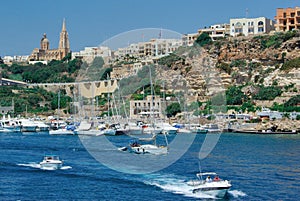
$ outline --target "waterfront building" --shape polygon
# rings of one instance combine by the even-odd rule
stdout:
[[[257,18],[244,18],[230,19],[230,34],[231,36],[235,36],[244,35],[244,36],[260,34],[269,33],[275,29],[274,21],[264,17],[259,17]]]
[[[277,8],[276,10],[276,14],[275,19],[276,23],[275,28],[276,26],[276,31],[289,31],[295,29],[300,29],[300,7],[296,7],[294,8]]]
[[[46,35],[46,33],[44,33],[43,37],[40,42],[40,48],[35,48],[30,56],[29,55],[28,61],[46,61],[57,60],[61,60],[70,53],[70,45],[68,35],[68,33],[66,29],[66,24],[64,19],[63,21],[62,30],[60,34],[60,37],[58,49],[50,49],[50,43]]]
[[[97,57],[102,57],[103,59],[108,58],[112,56],[112,52],[110,48],[109,47],[101,46],[99,47],[85,47],[84,50],[79,51],[81,52],[72,52],[72,59],[76,58],[80,58],[84,61],[88,63],[90,63]]]
[[[208,33],[208,35],[213,39],[211,40],[216,40],[218,38],[224,38],[226,36],[230,35],[230,24],[217,24],[213,25],[208,27],[209,28],[199,29],[198,31],[198,35],[200,35],[202,33]]]
[[[130,101],[130,118],[134,119],[145,118],[153,117],[157,118],[161,118],[163,117],[162,113],[161,98],[158,96],[154,96],[148,95],[145,100],[134,100]]]

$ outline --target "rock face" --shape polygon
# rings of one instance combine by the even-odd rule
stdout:
[[[295,36],[281,43],[275,41],[273,46],[268,40],[272,42],[269,36],[257,36],[228,38],[221,41],[216,41],[211,45],[203,48],[197,49],[197,54],[191,54],[191,52],[187,52],[181,55],[176,55],[182,57],[184,62],[173,63],[170,67],[159,67],[157,71],[159,79],[166,80],[166,88],[174,91],[185,88],[188,96],[194,96],[194,98],[188,98],[192,101],[197,100],[202,101],[217,93],[223,93],[228,86],[233,85],[238,85],[250,82],[258,84],[271,85],[276,81],[278,85],[283,87],[293,83],[295,88],[300,92],[300,68],[295,68],[287,72],[279,69],[285,61],[300,57],[300,33],[298,32]],[[221,68],[217,68],[218,64],[222,64],[228,69]],[[194,52],[195,50],[188,50]]]

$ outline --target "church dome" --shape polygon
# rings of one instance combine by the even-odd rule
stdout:
[[[42,38],[40,43],[41,45],[41,49],[44,50],[48,50],[49,48],[49,40],[47,38],[45,33],[44,32],[43,38]]]
[[[47,38],[45,33],[44,32],[43,39],[42,37],[41,42],[45,43],[49,43],[49,40]]]

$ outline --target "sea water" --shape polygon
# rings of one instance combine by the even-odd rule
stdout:
[[[205,159],[199,160],[199,150],[206,135],[196,135],[194,142],[187,152],[178,160],[166,168],[156,172],[147,174],[129,174],[112,170],[98,162],[85,148],[78,136],[51,136],[47,134],[33,134],[29,135],[0,133],[0,200],[137,200],[141,201],[158,200],[268,200],[300,200],[300,135],[268,135],[222,134],[215,148]],[[232,187],[225,199],[219,199],[202,194],[193,194],[191,187],[186,184],[187,180],[196,179],[195,174],[201,170],[204,171],[213,171],[219,173],[220,177],[231,181]],[[40,168],[39,163],[45,154],[56,154],[65,162],[61,169],[49,171]],[[101,137],[106,137],[120,147],[127,146],[130,139],[126,136],[101,136],[93,137],[95,141]],[[142,153],[136,157],[146,157]],[[117,148],[111,151],[120,152]]]

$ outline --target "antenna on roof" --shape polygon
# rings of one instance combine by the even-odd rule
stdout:
[[[246,18],[248,18],[249,11],[247,7],[246,10]]]

